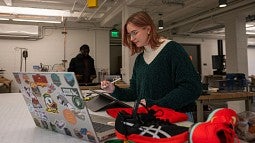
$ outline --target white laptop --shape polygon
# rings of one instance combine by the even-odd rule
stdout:
[[[113,124],[107,125],[115,120],[112,118],[108,118],[101,116],[90,115],[87,108],[85,103],[82,98],[81,92],[77,81],[73,72],[30,72],[32,73],[24,72],[14,72],[13,74],[30,112],[35,123],[39,127],[50,130],[70,136],[74,137],[91,142],[100,142],[116,135],[114,133],[114,128]],[[99,129],[100,131],[96,131]]]

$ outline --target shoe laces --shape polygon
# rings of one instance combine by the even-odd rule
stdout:
[[[142,105],[147,111],[147,113],[143,113],[137,114],[136,113],[138,122],[141,125],[150,125],[152,124],[156,126],[163,125],[168,125],[172,124],[168,119],[164,120],[160,119],[156,117],[156,113],[161,112],[163,116],[163,111],[161,110],[157,110],[157,111],[150,109],[145,105],[141,103],[138,104]]]

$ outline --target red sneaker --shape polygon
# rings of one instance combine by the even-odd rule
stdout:
[[[237,137],[233,129],[228,126],[228,125],[221,123],[203,122],[202,124],[201,122],[193,125],[190,129],[189,139],[189,143],[234,143],[235,139]]]
[[[208,117],[206,122],[220,123],[224,123],[229,125],[233,125],[232,126],[233,129],[237,124],[238,117],[236,112],[234,110],[227,108],[220,108],[215,110],[211,113],[210,113]]]

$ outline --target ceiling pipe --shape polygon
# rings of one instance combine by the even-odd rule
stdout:
[[[82,19],[81,18],[83,14],[87,8],[87,1],[81,12],[78,18],[78,19]]]
[[[191,8],[198,6],[196,5],[200,5],[198,4],[202,2],[199,0],[191,0],[187,2],[181,9],[173,11],[173,12],[170,13],[172,14],[164,14],[166,15],[162,16],[162,19],[168,19],[168,17],[170,17],[175,14],[177,14],[181,11],[185,11],[183,10]]]
[[[123,3],[120,3],[118,2],[114,4],[114,6],[117,5],[116,9],[115,7],[114,10],[101,21],[100,25],[104,27],[104,26],[108,26],[108,23],[118,15],[120,14],[120,16],[123,9]]]
[[[191,33],[187,34],[179,34],[171,35],[171,37],[185,37],[194,38],[209,39],[224,39],[225,37],[225,35],[217,34],[194,34]]]
[[[171,29],[174,28],[181,26],[197,21],[200,21],[198,20],[209,18],[213,16],[218,15],[231,11],[231,10],[245,6],[252,6],[250,5],[255,3],[254,2],[248,1],[243,1],[235,5],[230,5],[222,9],[216,10],[218,11],[213,11],[213,12],[198,16],[194,18],[187,20],[179,22],[176,23],[168,27],[164,28],[164,30],[160,30],[159,32],[163,32]]]
[[[78,0],[75,0],[75,1],[71,10],[71,12],[74,12],[74,9]]]
[[[12,0],[3,0],[6,5],[8,6],[12,6]]]

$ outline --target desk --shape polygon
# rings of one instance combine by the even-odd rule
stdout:
[[[212,93],[209,95],[204,95],[200,96],[198,100],[196,101],[197,107],[197,121],[200,122],[204,120],[203,117],[204,117],[203,106],[204,105],[209,103],[213,103],[221,101],[230,101],[245,100],[245,107],[247,111],[250,111],[251,109],[251,105],[253,98],[254,95],[255,97],[255,93],[251,92],[226,92],[228,93],[222,92],[215,92],[217,93]]]
[[[5,94],[0,94],[0,130],[0,142],[3,143],[87,143],[89,142],[72,137],[61,134],[48,130],[37,127],[34,122],[29,112],[21,93],[3,93]],[[178,125],[186,126],[188,127],[192,125],[192,123],[188,121],[186,121],[178,123]],[[108,116],[106,112],[95,112],[93,113],[99,115]]]
[[[96,85],[94,86],[79,86],[80,88],[80,90],[96,90],[101,89],[101,85]]]

